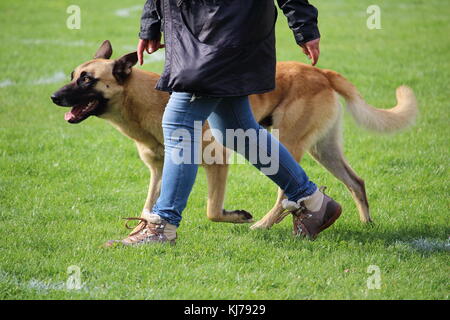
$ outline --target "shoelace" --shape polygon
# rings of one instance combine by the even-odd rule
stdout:
[[[295,216],[300,218],[300,221],[311,217],[311,214],[304,214],[308,211],[303,201],[298,204],[299,208],[298,208],[294,210],[284,209],[286,210],[282,212],[279,217],[275,222],[275,224],[277,224],[281,222],[287,215],[292,214]],[[319,191],[325,194],[325,190],[328,188],[325,186],[321,186],[320,188],[319,186]]]
[[[159,226],[154,224],[149,224],[147,220],[143,218],[135,217],[130,217],[128,218],[124,218],[122,219],[127,220],[125,224],[125,227],[130,230],[132,230],[137,227],[131,227],[128,225],[129,221],[139,221],[141,222],[137,225],[139,226],[140,223],[143,223],[143,225],[137,231],[130,234],[129,237],[131,237],[138,234],[143,232],[146,233],[150,230],[150,234],[154,235],[158,235],[157,231],[156,233],[156,228],[148,228],[146,227],[150,225]]]
[[[319,191],[323,193],[324,194],[325,194],[325,190],[328,188],[325,186],[321,186],[319,189]]]
[[[130,230],[132,230],[134,229],[142,223],[143,225],[136,231],[128,235],[131,237],[138,234],[143,231],[147,227],[148,223],[146,219],[135,217],[127,217],[129,218],[124,218],[122,219],[126,220],[125,227]],[[135,227],[130,227],[129,224],[130,221],[140,221],[138,225]]]
[[[299,205],[299,208],[293,211],[288,209],[286,209],[283,211],[275,222],[275,224],[277,224],[281,222],[287,215],[291,214],[294,216],[301,217],[303,213],[307,210],[302,201]]]
[[[292,214],[300,218],[300,220],[306,219],[311,217],[313,215],[309,214],[305,214],[308,210],[305,205],[303,201],[298,205],[300,206],[299,209],[294,212],[292,212]],[[325,195],[325,190],[328,188],[325,186],[321,186],[319,189],[319,191]]]

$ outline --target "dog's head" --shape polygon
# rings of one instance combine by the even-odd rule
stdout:
[[[125,55],[116,60],[110,60],[112,53],[112,47],[110,42],[106,39],[100,47],[95,55],[93,60],[84,63],[76,68],[71,75],[71,82],[54,93],[51,98],[56,105],[64,107],[72,107],[71,111],[65,113],[65,120],[71,123],[79,123],[91,116],[99,116],[108,111],[108,106],[110,101],[118,98],[123,91],[124,85],[132,72],[132,67],[138,62],[137,53],[135,52]]]

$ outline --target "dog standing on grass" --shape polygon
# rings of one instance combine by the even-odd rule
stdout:
[[[321,69],[297,62],[281,62],[277,64],[276,89],[272,92],[251,96],[250,101],[255,118],[261,125],[279,130],[279,139],[299,163],[305,152],[308,152],[349,189],[356,204],[361,222],[372,222],[364,182],[349,165],[343,154],[342,141],[341,118],[342,108],[338,100],[339,94],[347,101],[347,108],[357,123],[367,129],[381,133],[390,133],[406,128],[414,122],[417,114],[417,103],[413,91],[404,85],[397,89],[397,106],[391,109],[377,109],[367,104],[350,82],[334,71]],[[105,41],[95,55],[94,59],[80,65],[72,73],[72,81],[54,93],[51,97],[54,103],[60,106],[73,108],[64,117],[70,123],[79,123],[91,116],[96,116],[108,121],[122,133],[135,141],[141,159],[148,167],[151,174],[150,184],[144,210],[150,211],[159,195],[164,158],[163,134],[161,125],[163,113],[169,97],[168,93],[154,89],[159,78],[157,74],[134,68],[138,59],[135,51],[116,60],[111,60],[112,48],[110,41]],[[208,183],[207,217],[214,222],[248,223],[253,222],[252,215],[244,210],[227,210],[223,208],[228,167],[226,164],[202,164],[206,172]],[[278,197],[274,206],[261,220],[253,224],[252,228],[269,228],[283,219],[287,215],[281,204],[284,198],[283,190],[278,190]],[[215,150],[222,150],[224,159],[229,158],[230,152],[215,141]],[[212,142],[203,141],[203,149]],[[205,124],[204,131],[209,128]]]

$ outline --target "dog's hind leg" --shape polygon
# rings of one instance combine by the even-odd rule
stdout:
[[[282,189],[278,188],[278,194],[277,199],[274,205],[270,211],[260,220],[251,226],[251,229],[270,229],[273,225],[282,221],[284,217],[288,214],[283,208],[281,204],[282,200],[285,198],[284,193]]]
[[[289,213],[282,206],[282,200],[285,199],[284,193],[282,189],[278,188],[278,194],[277,199],[274,205],[270,211],[260,220],[250,227],[253,229],[270,229],[273,225],[282,221]],[[296,147],[292,147],[294,143],[289,144],[285,138],[281,135],[280,140],[289,151],[297,162],[299,162],[303,156],[304,152],[304,148],[301,143],[302,142],[298,143]]]
[[[343,154],[342,147],[342,142],[341,119],[339,116],[333,126],[324,137],[323,137],[311,147],[309,151],[311,155],[337,178],[344,183],[351,193],[359,212],[361,222],[372,222],[369,211],[369,206],[365,189],[364,181],[357,175],[347,162]]]
[[[204,165],[207,177],[208,188],[207,216],[211,221],[218,222],[241,223],[249,223],[253,222],[253,218],[251,214],[244,210],[236,210],[230,211],[223,209],[226,187],[226,183],[228,172],[228,164],[213,164],[211,165]]]

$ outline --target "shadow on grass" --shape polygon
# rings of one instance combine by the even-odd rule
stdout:
[[[365,245],[377,244],[387,247],[396,247],[400,249],[408,249],[419,252],[423,254],[429,254],[437,252],[450,252],[450,246],[449,229],[444,226],[431,225],[409,226],[403,226],[399,227],[373,224],[369,225],[364,225],[335,228],[331,228],[321,234],[316,241],[311,241],[293,237],[290,229],[285,226],[281,228],[274,228],[270,230],[257,230],[250,232],[250,236],[257,242],[263,241],[268,245],[272,245],[281,248],[292,248],[292,243],[301,243],[301,247],[307,247],[314,246],[315,243],[320,243],[319,247],[325,244],[335,244],[340,247],[342,243]]]

